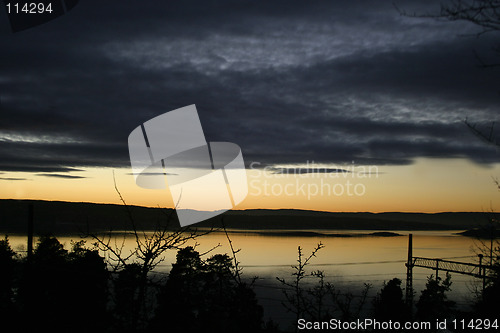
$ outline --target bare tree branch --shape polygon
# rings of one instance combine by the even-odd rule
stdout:
[[[494,145],[492,146],[500,147],[500,143],[497,139],[494,130],[495,122],[491,122],[491,124],[490,128],[488,132],[483,131],[485,130],[480,130],[477,128],[477,124],[473,124],[469,122],[467,118],[464,121],[465,124],[471,131],[474,134],[482,140],[489,144]]]
[[[201,231],[188,227],[173,227],[174,214],[175,207],[167,212],[163,209],[158,210],[163,214],[165,218],[159,218],[153,230],[139,229],[131,208],[124,199],[118,187],[114,172],[113,173],[114,188],[120,199],[126,212],[129,221],[130,231],[124,233],[120,242],[118,233],[114,233],[111,229],[108,233],[100,234],[88,232],[87,236],[92,237],[98,247],[105,255],[113,273],[117,273],[132,265],[137,265],[140,269],[140,276],[137,287],[138,288],[137,305],[138,310],[136,324],[145,323],[152,314],[149,310],[148,303],[154,303],[153,300],[148,300],[148,289],[154,284],[149,275],[158,265],[165,260],[165,252],[168,250],[178,250],[186,246],[186,244],[212,232],[214,227]],[[125,247],[127,236],[132,236],[135,242],[135,248],[128,253],[125,253]]]
[[[492,33],[500,31],[500,0],[450,0],[441,3],[439,12],[429,13],[409,13],[403,9],[399,8],[396,3],[394,6],[400,14],[407,17],[420,18],[426,18],[449,21],[462,21],[472,23],[481,29],[472,36],[479,37],[485,34]],[[487,68],[500,67],[500,62],[485,62],[482,58],[475,54],[476,59],[478,60],[481,67]],[[492,49],[500,57],[499,45],[492,47]]]

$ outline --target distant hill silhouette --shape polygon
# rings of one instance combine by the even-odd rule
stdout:
[[[208,227],[212,226],[221,227],[221,217],[227,228],[245,230],[402,230],[462,230],[474,228],[485,224],[488,216],[484,213],[468,212],[427,214],[423,213],[339,213],[286,209],[274,210],[257,209],[253,210],[239,210],[229,211],[212,219],[197,224],[192,227]],[[35,233],[70,234],[81,233],[90,230],[94,232],[111,230],[117,231],[130,229],[129,215],[125,206],[110,204],[80,203],[55,201],[21,200],[2,199],[0,203],[0,233],[25,233],[27,224],[29,204],[34,204]],[[152,230],[159,221],[166,221],[168,214],[173,213],[171,209],[150,208],[137,206],[127,206],[136,223],[141,230]],[[179,228],[175,212],[172,215],[171,228]]]

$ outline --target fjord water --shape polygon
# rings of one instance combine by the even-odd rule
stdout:
[[[318,243],[322,243],[324,247],[311,262],[309,270],[323,270],[327,278],[335,281],[340,284],[369,282],[376,285],[395,277],[404,279],[406,275],[405,264],[407,257],[409,231],[395,231],[402,236],[388,237],[365,236],[373,231],[319,231],[315,232],[351,235],[346,237],[274,236],[271,231],[264,235],[250,232],[229,233],[235,249],[242,249],[237,255],[247,277],[257,276],[263,278],[286,277],[292,273],[291,265],[296,264],[298,246],[302,247],[304,255],[308,255]],[[413,235],[413,255],[419,257],[438,258],[469,262],[478,262],[474,251],[480,243],[475,239],[458,235],[456,231],[415,231]],[[219,244],[221,245],[210,253],[231,253],[225,233],[216,232],[197,238],[197,250],[202,254]],[[117,233],[115,237],[119,246],[124,239],[124,254],[136,247],[135,237]],[[168,273],[175,258],[175,250],[166,252],[164,261],[155,269],[159,272]],[[9,239],[14,249],[21,253],[26,250],[26,236],[10,235]],[[415,288],[424,284],[427,276],[435,272],[421,268],[414,268]],[[469,277],[453,274],[454,290],[458,292],[465,288],[467,293],[466,281],[475,281]],[[83,240],[79,235],[72,236],[59,236],[58,238],[69,250],[72,241]],[[91,244],[93,239],[87,238],[87,243]]]
[[[293,266],[297,261],[297,248],[301,247],[304,255],[308,256],[320,241],[324,246],[311,261],[307,269],[308,274],[316,270],[324,271],[326,279],[341,290],[359,293],[364,283],[371,283],[373,287],[370,293],[373,297],[380,289],[384,282],[396,277],[405,282],[409,231],[394,231],[402,236],[388,237],[368,236],[372,231],[329,231],[314,230],[320,233],[336,233],[337,237],[287,236],[270,232],[265,234],[240,231],[228,234],[235,249],[242,249],[237,253],[237,258],[243,268],[243,277],[250,279],[256,276],[255,289],[260,303],[264,306],[266,315],[274,317],[278,322],[289,317],[281,306],[282,294],[276,276],[292,281]],[[477,257],[474,251],[480,243],[475,239],[458,235],[456,231],[414,231],[413,236],[413,256],[446,259],[465,262],[477,263]],[[472,298],[472,290],[482,282],[473,277],[452,273],[452,290],[449,296],[460,305],[464,304]],[[206,256],[218,253],[231,253],[226,235],[221,232],[214,232],[196,239],[196,250],[201,254],[221,244]],[[417,299],[429,276],[436,273],[432,270],[416,267],[413,272],[414,287]],[[164,261],[157,266],[156,272],[162,275],[169,272],[176,255],[175,250],[166,252]],[[124,254],[136,248],[135,237],[118,233],[115,236],[118,245],[124,244]],[[26,236],[10,235],[9,239],[14,249],[20,253],[26,249]],[[71,246],[71,241],[82,240],[78,235],[57,237],[68,250]],[[444,278],[445,272],[440,271],[440,276]],[[88,244],[92,244],[92,239],[87,239]],[[305,280],[314,282],[313,277]],[[342,234],[349,237],[338,237]]]

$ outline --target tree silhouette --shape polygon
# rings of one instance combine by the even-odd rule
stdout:
[[[298,251],[297,264],[291,267],[295,270],[292,274],[293,280],[289,282],[283,278],[277,277],[276,278],[281,284],[283,286],[282,291],[287,301],[282,303],[287,310],[295,315],[295,322],[302,318],[305,318],[309,305],[310,299],[307,294],[306,290],[303,286],[303,280],[307,275],[306,268],[310,262],[323,247],[325,246],[320,242],[312,251],[310,255],[306,256],[303,253],[301,246],[298,246]],[[323,276],[322,275],[317,275],[320,279],[320,285],[323,281]],[[298,331],[298,327],[296,327],[296,331]]]
[[[226,254],[217,254],[203,261],[197,251],[192,246],[178,250],[176,261],[173,265],[166,284],[162,289],[159,299],[159,304],[151,328],[160,329],[167,326],[174,331],[199,331],[204,330],[222,332],[257,332],[261,330],[263,312],[257,301],[255,294],[251,287],[245,283],[238,281],[232,259]]]
[[[90,249],[85,247],[85,241],[73,243],[72,250],[68,253],[66,261],[68,268],[68,272],[71,276],[68,280],[68,289],[65,289],[73,299],[72,304],[72,310],[75,314],[74,319],[78,322],[87,318],[87,322],[83,324],[83,327],[98,327],[108,325],[110,317],[107,308],[109,299],[108,290],[109,273],[107,269],[107,265],[104,259],[95,248]],[[88,319],[91,319],[90,323]]]
[[[51,330],[55,328],[74,329],[75,323],[78,323],[79,329],[91,328],[104,323],[108,317],[106,312],[108,272],[103,258],[99,256],[97,251],[84,248],[84,242],[74,243],[71,253],[53,236],[43,236],[38,242],[31,260],[25,262],[23,272],[18,291],[21,305],[25,314],[30,318],[26,328],[40,330],[44,329]]]
[[[378,293],[373,302],[374,312],[374,318],[381,321],[390,321],[388,320],[403,322],[410,320],[410,310],[403,298],[403,290],[401,287],[402,280],[395,278],[384,284],[384,285],[380,292]]]
[[[499,302],[500,298],[500,269],[498,261],[495,265],[494,275],[491,282],[482,292],[476,303],[474,304],[474,308],[475,312],[483,318],[487,318],[494,319],[498,318],[500,311],[500,306]]]
[[[139,296],[142,276],[142,269],[140,265],[132,263],[124,266],[124,268],[117,273],[117,277],[113,281],[113,297],[115,320],[115,325],[118,330],[122,330],[133,329],[139,326],[144,326],[143,319],[141,313]]]
[[[9,243],[7,236],[2,240],[0,240],[0,320],[6,328],[13,328],[14,325],[8,325],[8,323],[14,323],[16,318],[17,312],[16,312],[13,300],[14,277],[17,264],[16,259],[16,255]]]
[[[449,318],[453,311],[454,310],[455,302],[448,300],[446,293],[451,290],[451,276],[448,272],[445,279],[437,278],[436,279],[431,275],[428,279],[425,289],[421,291],[421,295],[416,305],[417,311],[417,317],[422,320],[433,321],[438,319],[443,320],[441,319]]]

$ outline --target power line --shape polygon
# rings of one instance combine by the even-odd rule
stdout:
[[[387,260],[385,261],[376,261],[354,262],[332,263],[313,264],[309,264],[307,265],[311,267],[332,266],[355,265],[374,264],[396,263],[403,263],[406,261],[404,260]],[[288,268],[293,267],[296,265],[294,264],[270,264],[266,265],[243,265],[242,267],[252,268],[265,267],[284,267]]]
[[[357,265],[376,264],[399,263],[404,263],[407,261],[403,259],[401,260],[392,260],[370,261],[349,262],[333,263],[309,264],[308,266],[312,267],[331,266]],[[267,264],[263,265],[242,265],[243,268],[247,267],[248,268],[273,267],[287,267],[287,268],[295,266],[297,264]],[[455,259],[470,258],[474,258],[477,256],[454,256],[450,257],[444,257],[440,259]]]

